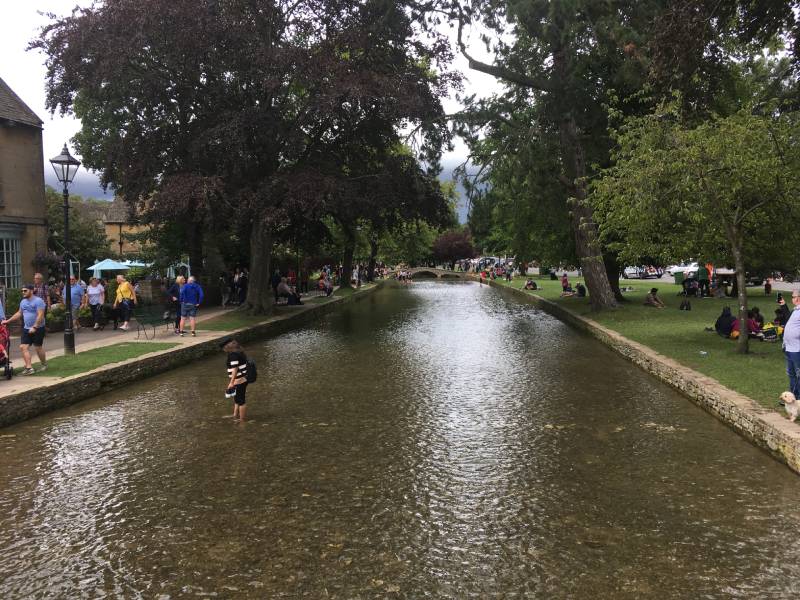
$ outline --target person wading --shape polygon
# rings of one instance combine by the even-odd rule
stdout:
[[[20,347],[25,365],[22,375],[31,375],[35,372],[32,366],[32,360],[29,350],[30,345],[34,346],[41,365],[39,372],[45,371],[47,367],[43,343],[45,335],[45,314],[46,306],[44,301],[33,294],[34,284],[28,284],[22,287],[23,298],[20,302],[19,310],[9,318],[2,321],[3,326],[22,318],[23,322],[23,328]]]
[[[233,408],[233,418],[245,422],[246,411],[247,365],[248,361],[243,349],[237,341],[232,339],[227,339],[222,342],[222,348],[227,354],[226,366],[227,366],[228,381],[225,392],[226,398],[233,399],[234,403]]]

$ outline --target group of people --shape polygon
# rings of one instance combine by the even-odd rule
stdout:
[[[7,319],[1,306],[2,318],[0,322],[4,327],[16,321],[22,321],[22,329],[20,347],[24,363],[23,375],[32,375],[34,371],[30,349],[33,346],[41,364],[39,371],[45,371],[47,367],[46,354],[44,347],[44,341],[46,333],[46,312],[55,304],[66,303],[66,295],[69,294],[73,320],[76,329],[80,328],[78,321],[78,312],[80,308],[88,306],[91,310],[93,321],[93,329],[98,330],[102,307],[105,302],[105,287],[99,279],[92,277],[88,285],[74,276],[70,276],[69,285],[61,287],[61,296],[53,296],[52,289],[60,289],[57,285],[51,286],[45,283],[41,273],[36,273],[33,283],[24,284],[21,288],[22,297],[17,311]],[[120,328],[124,331],[129,327],[130,312],[127,308],[136,304],[136,294],[134,288],[122,275],[118,275],[116,296],[113,307],[120,310],[123,324]]]
[[[205,296],[202,288],[197,282],[194,276],[186,278],[180,274],[171,286],[167,288],[165,292],[167,304],[174,314],[174,334],[181,336],[185,336],[185,326],[188,319],[191,336],[196,337],[196,319],[199,307]]]
[[[237,268],[230,272],[224,271],[220,273],[219,280],[220,295],[223,306],[238,305],[244,303],[246,298],[249,280],[249,273],[247,268]]]

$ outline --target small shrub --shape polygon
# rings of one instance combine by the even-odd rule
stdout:
[[[6,293],[6,306],[4,307],[7,317],[9,317],[16,313],[19,309],[19,305],[22,297],[20,289],[8,289]]]

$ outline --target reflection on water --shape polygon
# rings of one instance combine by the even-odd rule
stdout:
[[[190,596],[297,598],[532,598],[797,597],[800,592],[800,521],[797,514],[800,480],[685,400],[601,346],[546,315],[473,284],[418,283],[406,288],[387,289],[314,325],[248,348],[259,364],[259,381],[248,392],[250,422],[242,426],[230,422],[222,355],[43,418],[0,431],[0,597],[76,597],[173,598]]]

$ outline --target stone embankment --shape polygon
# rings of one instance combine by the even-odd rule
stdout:
[[[629,339],[589,319],[575,314],[560,305],[533,294],[490,281],[490,285],[527,302],[601,341],[632,362],[677,390],[759,447],[763,448],[794,471],[800,475],[800,425],[791,422],[778,412],[764,408],[755,401],[724,386],[717,381],[656,352],[652,349]]]
[[[0,397],[0,427],[8,426],[106,392],[189,363],[209,355],[220,353],[219,344],[223,338],[234,334],[241,343],[277,335],[299,327],[351,302],[358,301],[368,296],[381,285],[380,281],[377,285],[361,289],[346,297],[334,297],[326,302],[282,309],[280,313],[269,317],[264,322],[245,328],[221,332],[204,332],[200,338],[187,340],[179,347],[152,353],[61,379],[49,379],[22,391]]]

